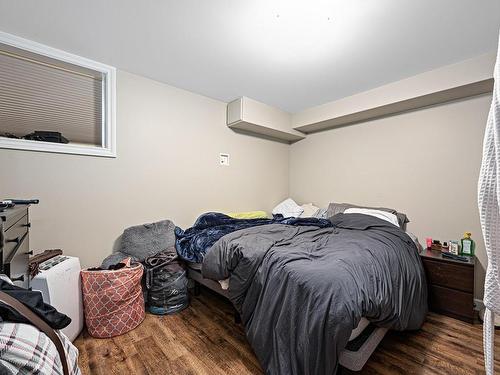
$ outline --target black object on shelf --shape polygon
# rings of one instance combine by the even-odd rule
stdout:
[[[15,205],[17,204],[22,205],[33,204],[37,204],[39,203],[39,199],[30,199],[26,200],[20,199],[7,199],[2,202],[9,202]]]
[[[45,131],[34,131],[34,132],[24,136],[23,138],[29,140],[42,141],[47,142],[58,143],[62,143],[66,144],[70,142],[59,132]]]
[[[23,137],[21,137],[11,133],[3,133],[1,134],[0,135],[2,137],[15,139],[19,139]]]

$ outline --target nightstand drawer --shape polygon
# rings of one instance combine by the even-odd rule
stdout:
[[[462,320],[464,320],[472,322],[474,317],[473,294],[435,285],[431,285],[429,288],[429,298],[430,310],[452,316]]]
[[[474,289],[474,267],[466,265],[461,265],[449,263],[441,261],[436,261],[429,259],[423,259],[423,263],[429,285],[436,285],[450,288],[469,293],[473,293]]]

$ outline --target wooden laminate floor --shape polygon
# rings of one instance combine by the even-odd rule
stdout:
[[[144,322],[137,328],[127,334],[110,339],[93,339],[85,330],[75,342],[80,352],[80,366],[83,374],[202,374],[210,375],[227,374],[241,375],[250,374],[263,374],[260,366],[247,341],[242,327],[234,323],[231,305],[226,300],[202,288],[201,295],[192,299],[190,307],[176,315],[160,317],[148,314]],[[450,318],[430,313],[424,326],[419,332],[388,333],[360,374],[484,374],[482,347],[482,325],[472,325]],[[497,339],[495,357],[497,370],[500,374],[500,339]]]

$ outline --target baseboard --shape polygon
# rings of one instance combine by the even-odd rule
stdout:
[[[481,311],[485,307],[482,299],[474,299],[474,310],[479,311]]]

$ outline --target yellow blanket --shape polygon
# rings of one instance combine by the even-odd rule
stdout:
[[[238,219],[253,219],[268,218],[267,212],[263,211],[250,211],[248,212],[239,212],[227,213],[227,215],[233,218]]]

